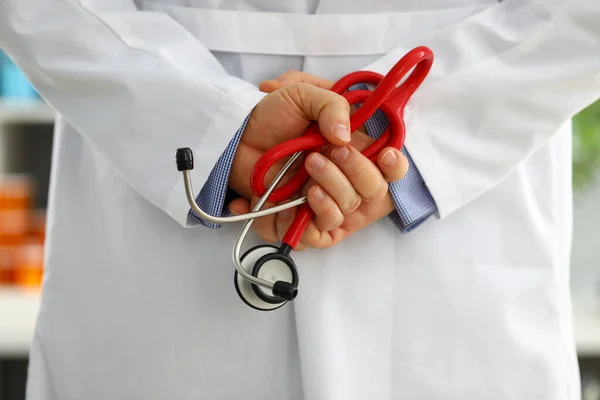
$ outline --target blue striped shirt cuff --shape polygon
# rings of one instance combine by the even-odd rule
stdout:
[[[403,231],[408,232],[416,228],[437,212],[437,206],[430,192],[427,188],[420,174],[409,153],[403,147],[402,152],[407,157],[409,164],[409,169],[406,176],[400,180],[389,184],[390,193],[396,209],[390,216],[395,223],[400,226]]]
[[[389,191],[395,207],[395,211],[390,216],[393,221],[399,226],[402,231],[409,232],[417,227],[437,212],[437,206],[420,173],[405,147],[403,146],[402,151],[407,158],[409,163],[409,168],[407,174],[401,179],[389,184]],[[388,119],[382,111],[379,110],[373,114],[365,124],[365,127],[369,136],[375,139],[379,138],[388,126]],[[368,88],[366,85],[357,85],[357,88],[364,90]]]
[[[196,199],[196,203],[201,209],[214,216],[229,216],[230,212],[227,208],[226,200],[230,173],[236,150],[249,118],[249,114],[230,142],[228,146],[217,162]],[[223,225],[200,218],[193,210],[189,210],[188,221],[195,222],[213,229],[219,228]]]

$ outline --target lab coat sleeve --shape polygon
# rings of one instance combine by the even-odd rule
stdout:
[[[437,207],[437,216],[443,218],[466,205],[501,182],[509,173],[546,143],[570,118],[600,97],[600,0],[506,0],[501,3],[414,43],[408,43],[391,51],[365,68],[384,74],[410,49],[419,45],[429,46],[435,54],[434,65],[429,76],[409,101],[405,115],[407,134],[405,145],[434,199]]]
[[[194,151],[195,165],[192,176],[195,189],[203,188],[216,164],[253,108],[265,96],[255,86],[228,74],[213,56],[196,38],[165,14],[157,12],[140,12],[131,0],[1,0],[0,5],[0,46],[23,71],[44,99],[70,124],[107,159],[128,183],[147,200],[161,209],[183,226],[192,226],[181,173],[175,167],[176,148],[189,147]]]

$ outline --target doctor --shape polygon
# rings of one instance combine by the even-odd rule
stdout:
[[[0,43],[58,113],[48,224],[47,271],[30,363],[28,390],[29,400],[132,399],[275,399],[311,400],[416,399],[517,399],[572,400],[580,398],[576,351],[573,340],[568,279],[571,232],[571,117],[600,96],[600,4],[595,0],[521,0],[323,1],[48,0],[3,0],[0,4]],[[290,70],[299,70],[319,79],[333,80],[361,68],[385,74],[399,58],[416,45],[426,45],[436,53],[433,71],[412,99],[406,113],[409,172],[404,179],[390,183],[391,218],[380,218],[331,247],[305,242],[306,250],[293,254],[302,274],[302,292],[294,302],[274,312],[257,312],[241,302],[233,291],[230,249],[240,227],[236,224],[213,226],[190,215],[180,174],[174,169],[174,149],[191,146],[198,161],[192,174],[202,207],[216,214],[226,210],[222,173],[234,180],[248,115],[268,97],[257,86]],[[249,242],[260,243],[278,223],[271,219]],[[365,128],[374,137],[382,126],[375,120]]]

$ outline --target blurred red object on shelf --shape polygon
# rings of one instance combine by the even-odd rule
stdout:
[[[0,245],[0,285],[12,284],[13,282],[14,259],[11,256],[13,248],[4,245]]]
[[[0,176],[0,285],[18,286],[28,288],[37,288],[41,286],[43,271],[45,231],[45,210],[34,209],[34,179],[26,174],[10,174]]]
[[[22,246],[21,246],[17,254],[16,266],[13,272],[14,276],[13,277],[14,283],[22,287],[29,288],[38,288],[41,286],[43,277],[44,253],[44,248],[43,241],[41,241],[36,238],[31,238]]]
[[[5,174],[0,177],[0,209],[18,209],[25,210],[33,208],[34,190],[34,178],[27,174]]]

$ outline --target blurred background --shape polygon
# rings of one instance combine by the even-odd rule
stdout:
[[[45,215],[50,170],[54,115],[51,109],[44,103],[10,59],[0,52],[0,400],[24,400],[28,352],[34,329],[43,272],[44,241],[46,220]],[[574,117],[573,180],[574,202],[574,228],[571,285],[573,294],[576,338],[581,370],[584,400],[600,400],[600,228],[600,101]]]

